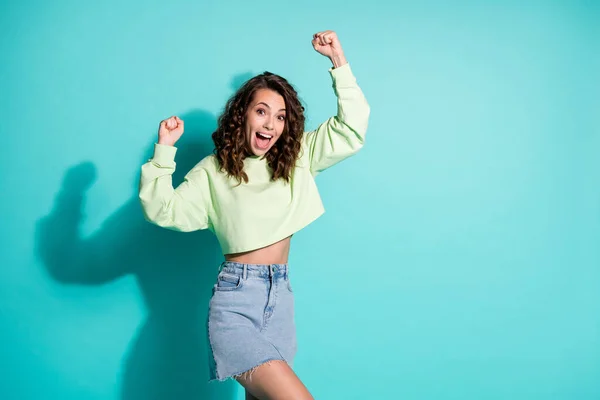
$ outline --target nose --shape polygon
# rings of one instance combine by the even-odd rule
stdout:
[[[274,125],[273,118],[271,117],[266,119],[263,125],[265,129],[272,130]]]

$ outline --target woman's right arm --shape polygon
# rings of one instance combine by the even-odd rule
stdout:
[[[153,158],[142,166],[139,188],[139,196],[145,218],[150,222],[162,227],[174,230],[186,232],[209,228],[208,209],[209,192],[208,175],[206,169],[199,163],[186,175],[183,182],[174,190],[172,183],[172,175],[175,170],[175,156],[177,149],[173,146],[183,133],[183,121],[176,117],[171,118],[161,122],[159,130],[159,140],[155,145]]]

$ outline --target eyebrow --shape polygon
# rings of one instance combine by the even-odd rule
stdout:
[[[258,102],[256,106],[260,105],[261,104],[265,106],[270,109],[272,108],[267,104],[263,102]],[[283,108],[278,111],[287,111],[285,110],[287,109]]]

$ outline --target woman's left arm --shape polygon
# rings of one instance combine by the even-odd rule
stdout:
[[[337,114],[323,123],[315,130],[305,134],[304,139],[306,149],[309,153],[310,166],[312,174],[315,175],[354,154],[363,146],[370,113],[370,108],[362,91],[359,87],[347,61],[336,33],[332,31],[325,31],[313,35],[312,44],[315,50],[331,60],[333,67],[330,71],[334,89],[337,99]]]

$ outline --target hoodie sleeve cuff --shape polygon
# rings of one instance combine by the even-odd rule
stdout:
[[[175,160],[175,155],[177,151],[177,148],[173,146],[163,145],[155,143],[154,148],[154,156],[153,154],[152,162],[157,165],[163,167],[174,167],[175,163],[174,158]]]
[[[352,86],[356,84],[356,79],[350,67],[349,63],[348,63],[336,68],[330,68],[329,71],[332,78],[333,84],[334,86],[339,87],[348,86]]]

